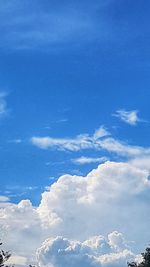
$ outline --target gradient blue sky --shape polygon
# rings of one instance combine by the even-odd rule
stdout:
[[[0,237],[7,246],[3,248],[12,251],[12,266],[24,267],[30,264],[41,267],[85,267],[127,267],[127,261],[139,259],[138,254],[147,246],[150,239],[149,234],[150,215],[149,211],[150,201],[150,144],[149,140],[150,132],[150,28],[150,0],[143,0],[54,0],[0,0],[0,183]]]
[[[97,166],[103,156],[117,161],[126,159],[122,155],[101,149],[90,148],[76,151],[72,151],[54,147],[42,149],[32,143],[31,137],[74,138],[81,134],[93,135],[96,129],[102,126],[112,135],[114,139],[129,145],[145,147],[149,146],[150,127],[149,123],[150,111],[149,107],[150,91],[150,55],[149,51],[150,41],[149,16],[150,4],[148,0],[143,1],[139,0],[74,1],[70,0],[56,1],[0,0],[0,85],[1,91],[0,104],[3,109],[0,119],[0,159],[1,195],[9,196],[13,202],[17,202],[23,198],[30,198],[34,204],[39,203],[41,193],[46,186],[54,182],[60,175],[65,173],[86,175],[92,169]],[[138,117],[133,124],[120,118],[122,114],[117,111],[135,112]],[[85,164],[74,162],[80,157],[96,159]]]

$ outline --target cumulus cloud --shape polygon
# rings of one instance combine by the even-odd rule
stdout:
[[[119,118],[126,123],[131,125],[135,125],[142,120],[138,117],[138,110],[135,110],[127,111],[123,109],[119,110],[117,110],[115,114],[113,115]]]
[[[13,256],[17,257],[18,261],[19,260],[19,256],[30,260],[32,257],[32,255],[35,250],[37,246],[37,239],[42,240],[41,237],[42,234],[41,223],[38,217],[38,215],[36,209],[34,208],[29,200],[22,200],[21,202],[17,204],[7,203],[7,205],[2,206],[0,210],[0,225],[1,239],[2,239],[5,246],[5,243],[7,247],[6,249],[11,251]],[[22,263],[22,258],[20,258],[20,259]]]
[[[124,238],[122,233],[119,233],[116,231],[113,232],[108,235],[109,244],[111,247],[112,248],[113,248],[118,251],[126,248],[127,246],[127,245]]]
[[[0,210],[0,225],[1,237],[4,243],[9,245],[8,249],[13,249],[14,254],[25,258],[32,262],[36,250],[39,246],[38,255],[38,259],[41,265],[43,264],[47,265],[50,256],[51,258],[50,266],[61,266],[62,262],[66,264],[65,267],[82,262],[82,267],[85,259],[85,266],[101,266],[106,265],[111,266],[124,266],[126,260],[132,255],[125,239],[136,242],[137,246],[142,251],[149,241],[148,233],[150,216],[149,211],[150,196],[149,192],[150,188],[149,173],[147,169],[140,168],[132,164],[132,162],[127,163],[123,162],[105,162],[92,171],[85,177],[81,176],[67,174],[62,176],[42,194],[41,202],[38,207],[34,207],[29,200],[22,200],[19,204],[6,203]],[[134,243],[132,243],[134,252]],[[106,240],[103,236],[107,236]],[[48,237],[49,239],[43,243]]]
[[[133,159],[130,160],[131,164],[132,164],[137,167],[143,169],[148,170],[150,173],[150,157],[149,155],[145,156],[147,155],[143,156],[145,155],[138,157],[137,157]]]
[[[96,169],[90,172],[87,177],[66,175],[60,177],[58,181],[51,186],[49,191],[43,193],[41,203],[38,208],[38,212],[42,220],[45,227],[49,227],[55,221],[57,222],[56,233],[57,235],[61,234],[73,238],[86,238],[90,235],[109,232],[115,228],[120,231],[125,230],[128,234],[129,226],[134,229],[132,234],[130,233],[133,239],[135,237],[132,235],[139,227],[139,233],[144,225],[147,229],[145,218],[143,217],[147,216],[145,212],[148,208],[149,194],[148,192],[149,188],[148,171],[139,169],[127,163],[105,162],[107,163],[102,164]],[[144,206],[140,201],[144,196],[146,200]],[[130,219],[134,212],[134,221]],[[139,222],[135,227],[135,220]],[[138,204],[138,212],[136,209]],[[122,223],[124,222],[128,222],[127,224]]]
[[[126,249],[122,249],[118,252],[114,247],[109,245],[109,235],[107,240],[102,236],[95,236],[83,242],[77,241],[72,241],[62,237],[51,238],[47,239],[37,251],[37,255],[38,261],[40,266],[47,266],[64,267],[68,266],[73,267],[80,266],[86,267],[117,266],[126,266],[127,261],[133,259],[135,255],[131,251]],[[120,234],[116,232],[110,234],[112,239],[115,234],[115,240],[118,246],[117,234],[120,242]]]

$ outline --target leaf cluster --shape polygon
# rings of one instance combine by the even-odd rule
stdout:
[[[5,267],[3,266],[8,267],[8,266],[9,265],[5,264],[11,256],[11,253],[9,251],[5,252],[3,252],[5,251],[1,249],[0,252],[0,267]],[[2,244],[3,243],[0,243],[0,247]]]
[[[141,253],[142,257],[142,259],[143,259],[141,263],[138,264],[135,262],[128,263],[128,267],[150,267],[150,247],[147,247],[144,253]]]

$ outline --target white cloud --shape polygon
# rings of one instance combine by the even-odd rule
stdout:
[[[79,135],[74,139],[67,138],[61,139],[57,138],[45,137],[32,137],[31,140],[32,144],[42,149],[46,149],[54,147],[57,149],[62,150],[78,151],[82,149],[86,149],[91,148],[93,147],[90,137],[87,135]]]
[[[114,153],[121,156],[130,157],[135,157],[139,156],[150,155],[150,149],[149,147],[145,148],[138,146],[133,146],[109,136],[111,134],[103,128],[103,126],[96,130],[93,135],[85,134],[83,134],[79,135],[74,138],[62,138],[42,137],[32,137],[30,141],[34,145],[42,149],[47,149],[54,148],[58,150],[68,150],[74,152],[89,149],[96,150],[101,151],[99,150],[104,150],[110,153]]]
[[[132,125],[136,125],[138,122],[142,121],[138,116],[138,111],[136,110],[127,111],[123,109],[119,110],[117,110],[115,114],[112,114],[115,116],[119,118],[123,121],[127,123],[128,124]]]
[[[134,255],[131,251],[126,249],[118,251],[116,251],[114,247],[110,247],[109,241],[102,236],[95,236],[83,242],[77,241],[72,241],[62,237],[51,238],[47,239],[37,251],[37,255],[39,266],[47,266],[64,267],[68,266],[73,267],[79,266],[86,267],[91,267],[114,266],[125,266],[128,260],[134,259]],[[110,234],[112,237],[114,233]],[[108,237],[109,240],[109,235]]]
[[[17,265],[18,265],[21,266],[19,265],[23,266],[27,264],[27,258],[22,256],[14,255],[12,256],[11,256],[7,262],[8,265],[14,265],[12,266]]]
[[[34,252],[37,246],[37,239],[42,240],[40,239],[41,233],[41,223],[39,220],[38,215],[35,208],[32,205],[29,200],[22,200],[19,204],[15,204],[9,203],[0,209],[0,225],[1,239],[3,240],[3,244],[7,247],[6,249],[12,252],[12,255],[15,255],[27,258],[31,259]]]
[[[78,135],[74,138],[53,138],[46,136],[48,137],[32,137],[31,140],[32,144],[42,149],[46,149],[54,147],[57,149],[62,150],[78,151],[84,149],[91,149],[96,146],[96,141],[95,138],[94,138],[88,134],[82,134]],[[95,142],[92,141],[94,141],[95,139]],[[103,129],[102,131],[104,131]],[[100,132],[100,129],[99,130]]]
[[[82,165],[86,164],[95,163],[100,163],[105,161],[108,159],[105,157],[95,158],[89,157],[85,157],[83,156],[72,160],[73,163]]]
[[[137,157],[133,159],[130,160],[131,164],[136,167],[146,170],[148,170],[150,173],[150,157],[148,154],[147,156],[143,154],[143,156]]]
[[[149,199],[148,195],[149,185],[148,177],[149,175],[148,171],[139,169],[127,163],[122,163],[106,162],[88,174],[87,177],[65,175],[59,178],[59,180],[51,186],[50,191],[43,193],[41,203],[38,209],[39,214],[43,221],[45,227],[49,227],[56,222],[58,226],[56,232],[57,235],[61,234],[73,238],[86,238],[90,235],[106,232],[109,232],[115,228],[122,232],[122,228],[121,222],[127,221],[128,223],[122,227],[128,233],[129,229],[134,229],[133,232],[140,226],[139,232],[141,232],[140,228],[147,224],[142,214],[143,214],[148,207],[147,205]],[[139,200],[145,196],[147,198],[143,209]],[[129,220],[134,211],[134,220],[139,221],[136,227],[134,221]],[[135,212],[135,208],[138,202],[138,213]],[[131,232],[130,235],[134,238]]]
[[[115,231],[113,232],[108,235],[109,245],[117,251],[119,251],[123,249],[127,248],[127,245],[122,234],[123,233],[117,233],[119,232]]]
[[[42,137],[32,137],[31,140],[32,144],[42,149],[47,149],[53,147],[57,148],[55,149],[63,150],[78,151],[82,149],[86,149],[93,148],[93,145],[91,141],[92,141],[89,135],[87,134],[81,134],[83,135],[78,135],[77,137],[70,139],[72,138],[60,138]]]
[[[97,141],[97,139],[111,135],[104,127],[105,126],[102,126],[100,127],[94,132],[93,139],[96,139]]]
[[[112,152],[121,156],[130,157],[135,157],[147,155],[150,155],[150,148],[148,147],[143,147],[131,145],[128,144],[119,140],[115,139],[112,137],[108,138],[106,138],[97,142],[97,146],[101,147],[100,148],[105,150],[109,152]]]
[[[19,204],[6,203],[0,210],[0,225],[1,237],[8,250],[12,250],[15,255],[27,258],[31,264],[36,250],[40,246],[38,252],[40,264],[46,264],[51,254],[51,264],[56,267],[61,266],[59,260],[61,257],[61,262],[65,262],[71,260],[72,264],[85,261],[85,264],[91,266],[124,266],[125,262],[130,254],[125,238],[130,241],[134,241],[137,248],[142,251],[149,241],[148,233],[150,216],[149,211],[150,197],[149,192],[150,188],[149,171],[145,169],[133,165],[132,162],[127,163],[105,162],[96,169],[92,170],[86,177],[74,175],[67,175],[62,176],[42,194],[41,204],[37,207],[33,207],[29,200],[22,200]],[[41,244],[46,238],[50,238],[48,242],[41,246]],[[62,236],[60,242],[58,242],[58,236]],[[131,243],[134,252],[135,247],[134,243]],[[107,240],[103,238],[108,235]],[[44,246],[47,246],[47,253]],[[84,251],[85,246],[88,251]]]

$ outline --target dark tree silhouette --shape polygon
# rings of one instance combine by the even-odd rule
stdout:
[[[5,264],[9,258],[10,258],[11,254],[9,251],[5,252],[3,252],[5,251],[1,249],[0,252],[0,267],[4,267],[2,266],[9,267],[7,266],[9,265]],[[0,247],[2,245],[1,241],[0,243]]]
[[[5,252],[3,252],[5,251],[1,249],[0,252],[0,267],[13,267],[15,266],[5,264],[11,256],[11,253],[9,251]],[[29,267],[36,267],[33,265],[29,265]],[[2,244],[2,242],[0,242],[0,247]]]
[[[128,263],[128,267],[150,267],[150,247],[147,247],[144,253],[141,253],[143,259],[141,263],[138,264],[135,262]]]

